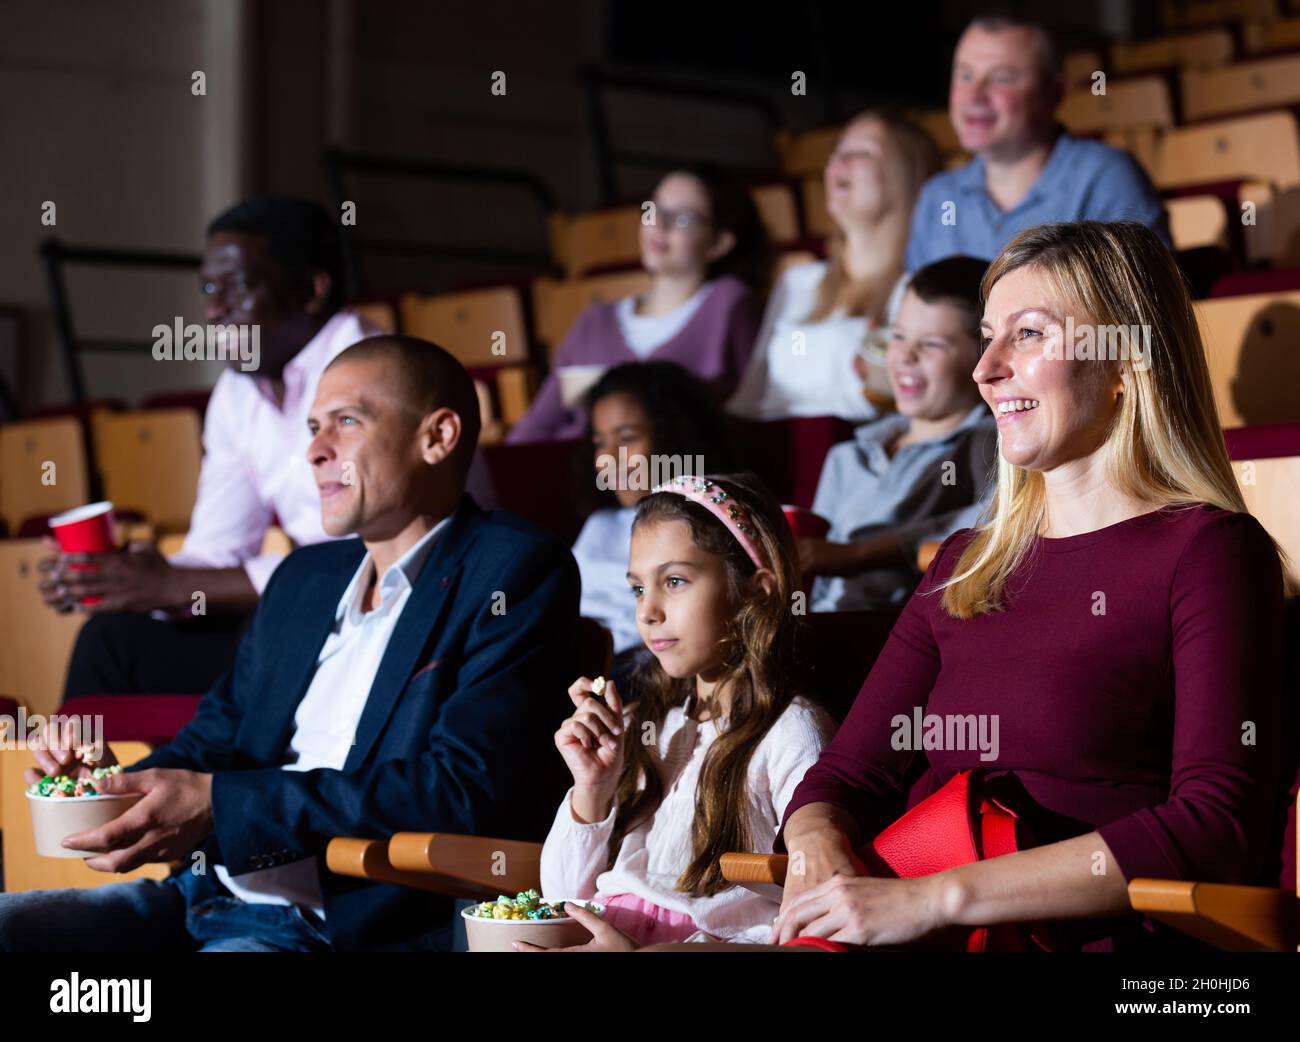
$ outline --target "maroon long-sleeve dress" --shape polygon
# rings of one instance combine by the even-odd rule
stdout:
[[[1280,562],[1270,538],[1252,516],[1199,505],[1161,510],[1070,538],[1041,538],[1011,579],[1004,611],[961,621],[946,614],[934,586],[949,576],[972,533],[967,529],[948,538],[899,620],[840,731],[793,795],[785,816],[810,803],[827,802],[850,811],[868,837],[965,768],[1012,773],[1039,811],[1044,841],[1097,831],[1115,856],[1112,870],[1122,875],[1276,885],[1279,825],[1281,736],[1282,587]],[[928,716],[984,716],[984,740],[953,742],[977,747],[917,749],[900,717],[913,723],[917,707]],[[1121,948],[1159,936],[1132,915],[1125,920],[1072,926],[1080,945]]]

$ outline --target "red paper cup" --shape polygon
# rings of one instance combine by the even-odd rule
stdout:
[[[831,525],[827,519],[805,508],[792,505],[784,505],[782,509],[793,533],[796,538],[809,538],[824,539],[829,532]]]
[[[115,550],[113,527],[113,503],[102,501],[71,510],[50,519],[48,524],[63,553],[100,553]],[[70,564],[67,568],[71,571],[95,571],[94,565]],[[98,603],[103,598],[87,597],[80,602],[87,605]]]

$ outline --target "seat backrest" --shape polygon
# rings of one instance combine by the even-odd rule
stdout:
[[[1233,466],[1243,498],[1249,511],[1281,546],[1290,559],[1290,577],[1296,588],[1300,590],[1300,456],[1234,461]]]
[[[1249,54],[1257,54],[1271,51],[1300,49],[1300,16],[1266,21],[1249,21],[1242,26],[1241,33],[1244,51]]]
[[[801,238],[798,210],[793,192],[788,184],[780,183],[759,186],[752,189],[751,194],[770,239],[777,245],[794,242]]]
[[[551,357],[579,314],[588,307],[599,302],[610,303],[622,297],[648,292],[651,284],[650,274],[638,268],[632,271],[605,274],[572,281],[562,281],[541,277],[532,283],[534,328],[539,339],[546,345]]]
[[[553,223],[557,236],[563,240],[556,251],[568,278],[573,279],[599,268],[638,264],[640,257],[640,231],[642,211],[641,206],[631,205],[569,215]]]
[[[1214,298],[1194,304],[1206,350],[1212,386],[1222,427],[1235,427],[1300,421],[1300,398],[1295,389],[1300,386],[1300,291],[1283,293]]]
[[[0,514],[11,532],[17,532],[25,519],[35,516],[48,516],[85,504],[91,494],[82,423],[74,416],[17,422],[0,427]]]
[[[1111,68],[1115,74],[1128,74],[1156,71],[1171,68],[1183,68],[1221,65],[1232,60],[1234,53],[1234,42],[1227,29],[1216,28],[1205,31],[1164,36],[1136,42],[1118,41],[1111,46]]]
[[[119,513],[139,512],[160,531],[187,529],[195,502],[202,454],[200,417],[189,408],[105,414],[95,422],[96,460],[103,479],[105,498],[111,500]]]
[[[0,689],[27,706],[32,713],[50,713],[59,706],[70,655],[78,632],[87,617],[78,613],[58,614],[45,605],[37,588],[39,562],[52,556],[39,539],[0,539]]]
[[[796,677],[799,690],[818,701],[840,723],[851,707],[898,618],[897,608],[878,611],[817,612],[807,615],[796,645]]]
[[[826,455],[832,446],[851,437],[853,426],[839,417],[801,417],[772,421],[754,421],[727,416],[731,444],[744,448],[743,462],[760,477],[780,502],[810,508]]]
[[[1298,138],[1296,117],[1291,112],[1280,111],[1171,129],[1160,139],[1156,161],[1155,183],[1162,189],[1235,180],[1264,180],[1284,189],[1300,183],[1300,142]]]
[[[1260,110],[1275,107],[1282,108],[1300,103],[1300,55],[1288,55],[1244,61],[1211,69],[1190,69],[1182,71],[1181,94],[1184,119],[1192,120]]]
[[[428,296],[412,293],[404,294],[400,300],[402,329],[406,334],[428,340],[446,349],[469,369],[524,364],[529,361],[529,345],[521,294],[517,288],[505,286]]]
[[[1138,127],[1168,128],[1174,124],[1173,110],[1168,82],[1161,76],[1145,76],[1127,80],[1115,80],[1106,84],[1104,93],[1095,94],[1090,84],[1067,91],[1057,112],[1057,117],[1072,133],[1086,135]]]
[[[1228,210],[1222,198],[1214,195],[1196,195],[1169,199],[1164,203],[1169,218],[1170,232],[1175,250],[1180,251],[1209,247],[1229,248],[1230,244],[1228,232]]]

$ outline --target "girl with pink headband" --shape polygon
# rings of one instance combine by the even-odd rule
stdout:
[[[568,690],[576,711],[558,730],[554,741],[574,777],[543,848],[540,880],[547,899],[589,899],[605,907],[603,917],[571,904],[568,911],[593,933],[587,950],[630,950],[651,944],[690,941],[766,942],[779,904],[722,879],[718,860],[727,851],[770,849],[787,801],[835,730],[828,714],[789,686],[799,570],[794,540],[778,502],[753,478],[741,475],[710,477],[687,475],[659,485],[640,505],[634,522],[627,579],[637,606],[637,629],[653,657],[633,678],[626,707],[614,682],[580,676]]]

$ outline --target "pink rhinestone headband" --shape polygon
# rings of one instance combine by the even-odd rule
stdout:
[[[678,494],[703,506],[718,518],[734,536],[757,568],[767,567],[766,560],[756,540],[756,533],[744,508],[734,502],[726,503],[730,496],[727,491],[710,480],[695,476],[683,475],[652,488],[653,493],[664,492]]]

